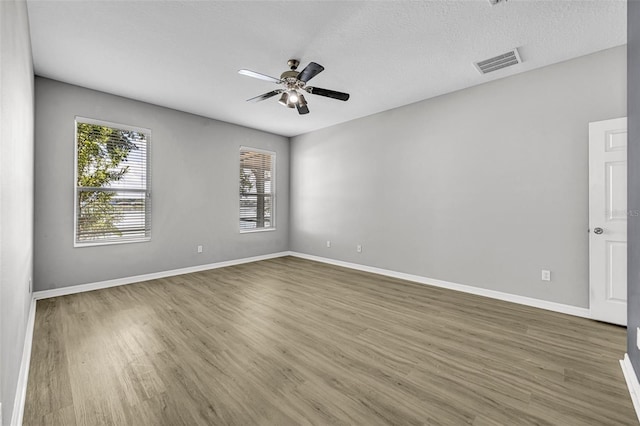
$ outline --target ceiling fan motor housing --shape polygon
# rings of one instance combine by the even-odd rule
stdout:
[[[300,73],[294,70],[290,70],[292,71],[286,71],[282,73],[280,78],[283,80],[296,79],[299,74]]]

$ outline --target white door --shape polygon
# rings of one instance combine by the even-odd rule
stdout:
[[[589,238],[590,268],[590,311],[593,319],[623,325],[627,324],[627,118],[615,119],[589,123]]]

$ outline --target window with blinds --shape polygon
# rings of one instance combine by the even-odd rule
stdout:
[[[151,212],[148,161],[150,130],[76,117],[76,140],[75,231],[75,246],[146,241],[150,239],[150,216]]]
[[[239,215],[240,231],[245,232],[275,229],[275,217],[274,213],[275,203],[275,153],[251,148],[241,147],[240,152],[240,210]]]

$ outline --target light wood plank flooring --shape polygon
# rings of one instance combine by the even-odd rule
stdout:
[[[38,301],[24,425],[315,425],[338,424],[371,425],[631,425],[637,422],[618,362],[625,352],[625,328],[290,257],[276,259],[45,300]]]

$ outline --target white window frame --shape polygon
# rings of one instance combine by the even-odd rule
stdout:
[[[110,245],[138,243],[151,241],[151,178],[150,167],[151,159],[150,150],[152,133],[150,129],[79,116],[76,116],[74,122],[74,161],[73,165],[74,171],[73,175],[74,195],[73,203],[74,207],[73,212],[74,216],[73,221],[73,248]],[[78,187],[78,123],[88,124],[109,127],[146,134],[146,188],[145,223],[149,230],[147,236],[136,238],[124,238],[121,240],[116,240],[79,242],[77,233],[78,219],[78,198],[79,194]]]
[[[248,234],[262,232],[276,231],[276,194],[277,190],[276,179],[276,152],[258,148],[246,146],[240,146],[239,153],[239,159],[243,151],[257,152],[271,155],[272,163],[272,170],[271,185],[272,189],[271,194],[272,205],[271,222],[271,226],[267,227],[251,229],[242,229],[240,226],[240,190],[238,193],[238,229],[241,234]],[[237,166],[240,167],[240,161]],[[238,190],[239,188],[239,182],[238,184]]]

